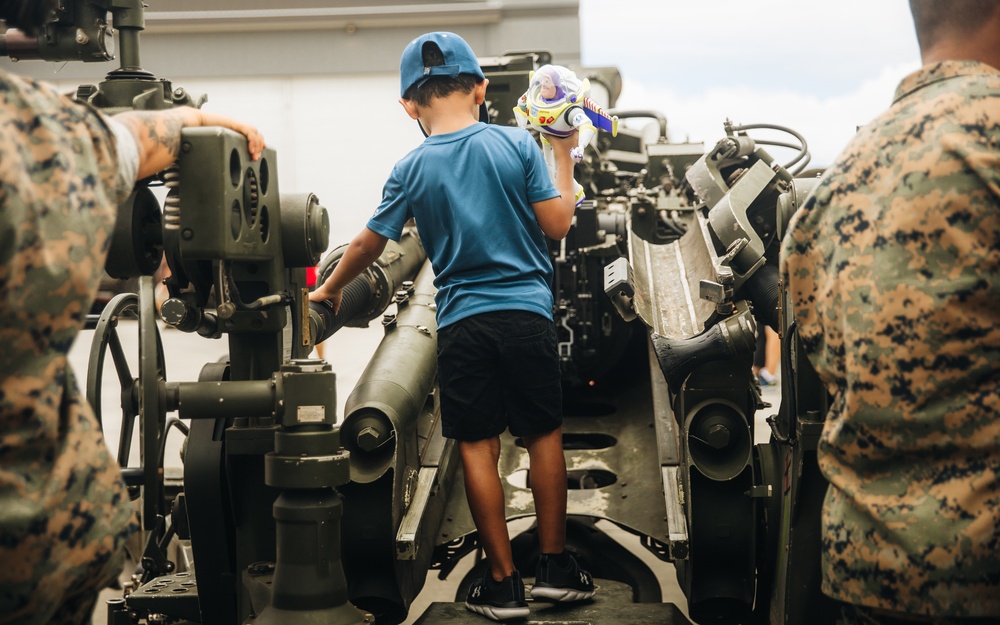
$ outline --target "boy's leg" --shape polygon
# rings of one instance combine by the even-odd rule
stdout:
[[[531,594],[535,599],[562,602],[571,602],[585,600],[594,596],[596,590],[590,573],[582,568],[572,555],[565,550],[567,507],[567,474],[560,427],[548,433],[522,437],[530,459],[530,482],[535,504],[540,551],[535,580]]]
[[[477,441],[458,441],[462,460],[467,501],[487,558],[493,580],[498,582],[511,575],[514,568],[505,512],[505,497],[498,470],[500,451],[500,440],[498,436]]]
[[[559,554],[564,550],[565,542],[567,506],[567,472],[562,442],[562,432],[561,427],[547,433],[522,437],[529,456],[530,464],[529,477],[536,511],[540,551],[544,554]]]

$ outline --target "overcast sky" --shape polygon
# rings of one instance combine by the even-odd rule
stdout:
[[[667,116],[671,141],[703,141],[710,146],[723,136],[722,125],[727,116],[739,123],[771,123],[789,126],[806,136],[815,166],[829,165],[857,128],[887,108],[900,79],[921,65],[907,0],[580,0],[582,60],[584,66],[615,65],[623,75],[623,90],[617,106],[621,109],[656,109]]]

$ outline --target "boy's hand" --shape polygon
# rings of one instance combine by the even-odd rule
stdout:
[[[342,290],[353,280],[362,274],[380,257],[389,239],[384,236],[376,233],[366,227],[351,241],[344,253],[337,262],[332,273],[323,283],[318,285],[309,296],[310,302],[317,302],[328,301],[332,307],[335,314],[339,312],[343,296]]]
[[[565,137],[552,135],[548,135],[547,138],[553,147],[554,154],[557,159],[563,158],[567,159],[571,159],[571,149],[578,147],[578,132],[575,131],[569,135]]]
[[[329,301],[335,314],[338,312],[341,305],[343,294],[342,290],[329,290],[325,288],[325,285],[322,285],[308,295],[311,302],[316,302]]]

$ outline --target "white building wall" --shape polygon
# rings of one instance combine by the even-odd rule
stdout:
[[[417,124],[408,117],[398,103],[398,76],[383,74],[344,76],[295,76],[248,79],[178,80],[173,83],[195,94],[204,93],[209,97],[203,109],[221,112],[254,123],[262,131],[269,146],[277,150],[280,189],[282,193],[314,193],[328,210],[331,222],[331,246],[348,242],[364,225],[381,198],[382,186],[394,163],[423,139]]]
[[[507,51],[551,51],[555,62],[573,66],[580,62],[580,32],[577,0],[511,0],[422,2],[414,0],[394,0],[382,3],[355,3],[332,0],[290,0],[282,4],[263,0],[150,0],[140,47],[141,68],[197,96],[204,93],[208,99],[203,108],[254,123],[262,131],[269,146],[277,149],[279,186],[283,193],[314,192],[330,213],[331,247],[346,243],[361,229],[380,200],[382,185],[395,162],[423,140],[416,122],[408,118],[397,101],[399,96],[398,60],[404,46],[414,37],[431,30],[451,30],[463,36],[481,58],[500,56]],[[0,57],[1,69],[52,81],[69,93],[81,84],[98,84],[118,63],[78,63],[14,62]]]

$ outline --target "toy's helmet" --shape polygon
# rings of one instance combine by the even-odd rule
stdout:
[[[546,65],[531,73],[529,80],[529,88],[519,99],[514,112],[520,115],[518,124],[527,125],[543,133],[566,136],[573,132],[574,128],[568,116],[569,111],[583,104],[589,94],[590,85],[587,79],[581,80],[577,78],[574,72],[562,66]]]
[[[578,103],[586,96],[584,92],[588,86],[587,81],[580,81],[572,71],[565,67],[550,65],[544,65],[532,74],[527,96],[529,104],[544,108],[565,101],[569,103]]]

